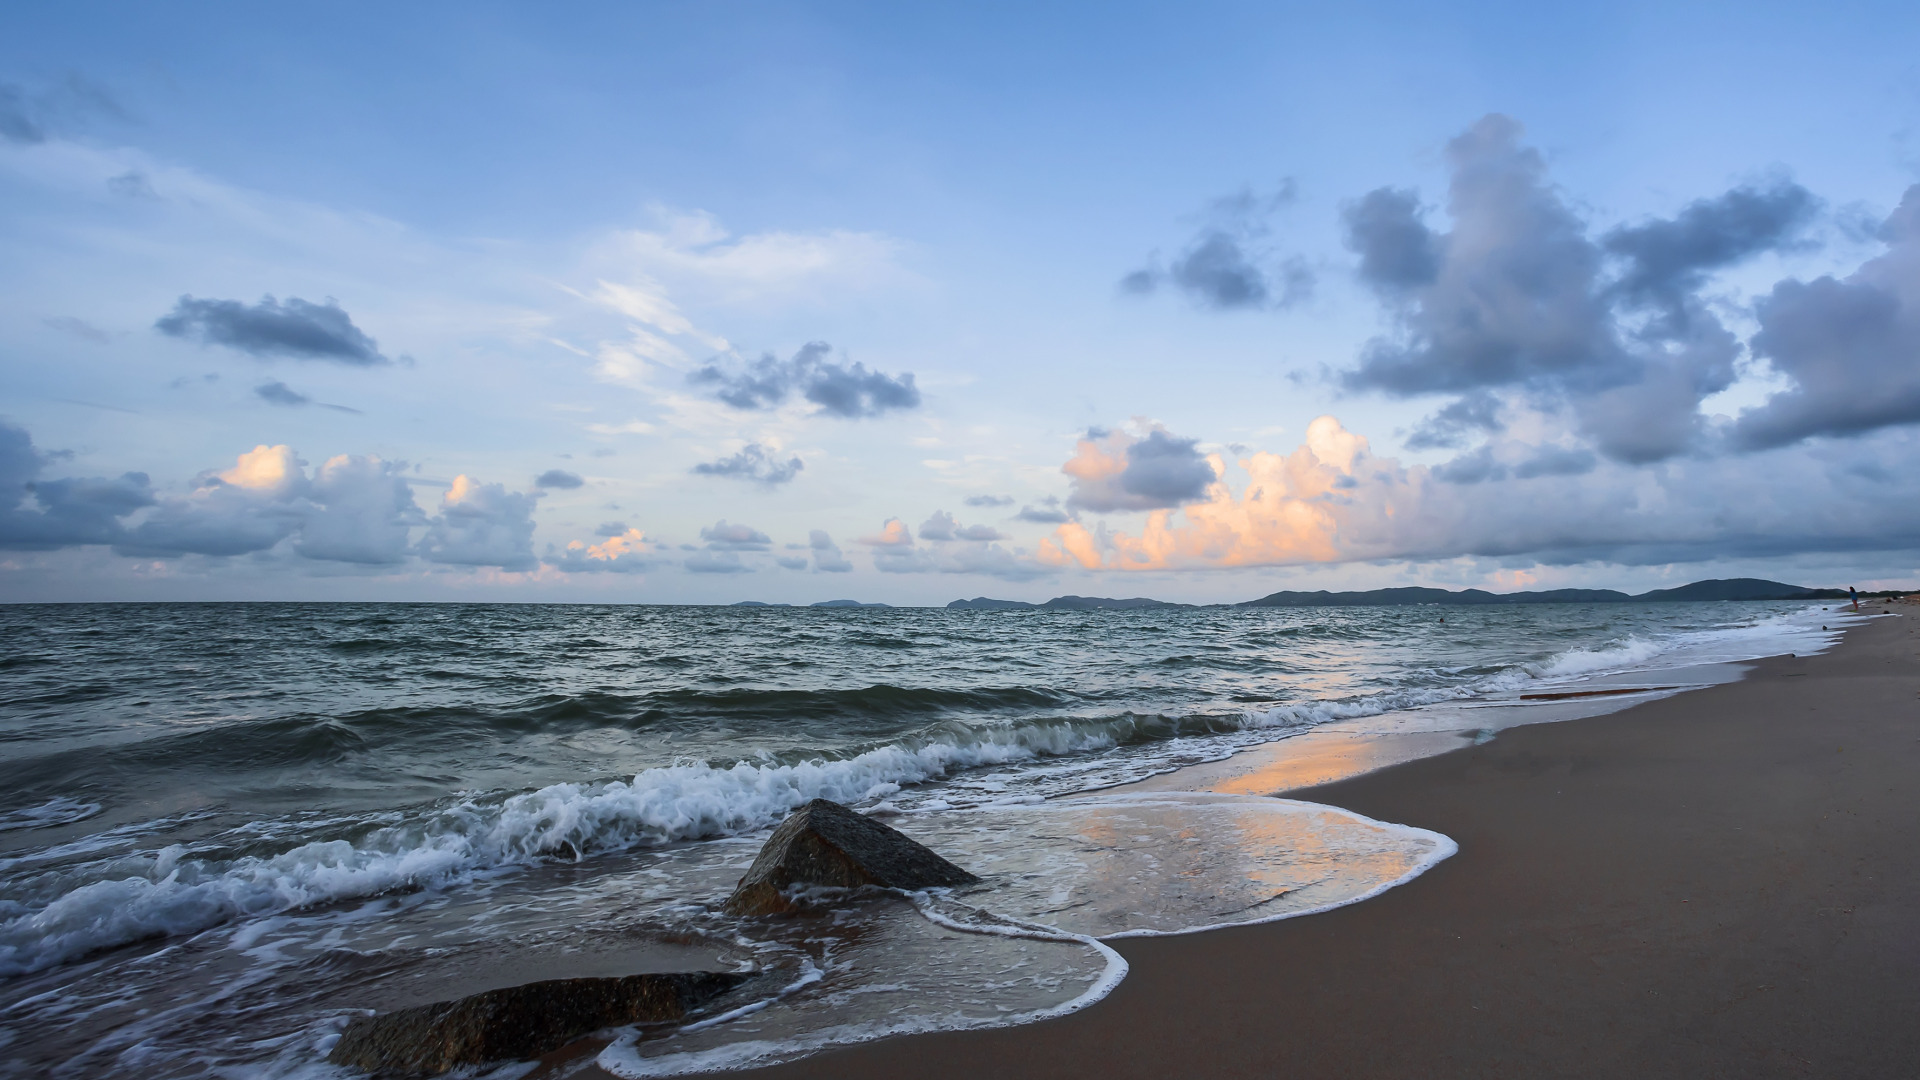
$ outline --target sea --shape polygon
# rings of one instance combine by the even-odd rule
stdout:
[[[1102,611],[477,604],[0,605],[0,1072],[46,1077],[350,1077],[325,1057],[352,1017],[539,979],[698,969],[751,973],[742,987],[678,1025],[613,1030],[573,1057],[480,1070],[498,1078],[603,1070],[625,1078],[747,1068],[888,1034],[1021,1024],[1092,1005],[1127,975],[1113,939],[1288,918],[1356,902],[1410,880],[1456,850],[1448,836],[1306,800],[1181,782],[1246,753],[1275,758],[1331,738],[1383,744],[1416,731],[1481,742],[1514,725],[1596,713],[1738,676],[1741,660],[1828,648],[1835,616],[1817,602],[1285,609],[1216,607]],[[841,801],[902,830],[982,879],[950,891],[815,894],[789,916],[734,919],[721,906],[773,825],[814,797]]]

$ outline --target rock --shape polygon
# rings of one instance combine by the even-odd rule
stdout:
[[[577,1037],[602,1028],[637,1023],[677,1021],[704,1002],[740,985],[749,976],[731,973],[693,972],[646,974],[615,978],[583,978],[551,980],[489,991],[452,1001],[419,1006],[352,1020],[329,1055],[328,1062],[387,1074],[432,1075],[464,1065],[534,1058],[565,1045]]]
[[[829,800],[816,799],[795,811],[775,830],[726,903],[726,912],[737,915],[762,915],[790,910],[794,904],[783,893],[791,884],[854,888],[865,885],[910,889],[969,884],[978,879],[897,830]]]

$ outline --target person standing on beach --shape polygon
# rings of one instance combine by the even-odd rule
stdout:
[[[1850,586],[1849,591],[1852,605],[1852,609],[1855,613],[1859,611],[1859,605],[1858,594],[1855,587]]]

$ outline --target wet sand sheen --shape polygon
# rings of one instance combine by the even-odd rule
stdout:
[[[1079,1014],[1022,1028],[918,1036],[838,1049],[752,1074],[771,1077],[1016,1076],[1885,1076],[1909,1074],[1920,1057],[1920,903],[1920,858],[1914,842],[1920,815],[1920,637],[1905,617],[1857,626],[1831,655],[1761,661],[1747,680],[1646,703],[1605,717],[1507,730],[1492,742],[1291,795],[1441,832],[1459,841],[1460,853],[1414,882],[1359,905],[1287,922],[1180,937],[1115,942],[1133,971],[1109,999]]]

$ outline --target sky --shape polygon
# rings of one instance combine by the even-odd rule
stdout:
[[[1137,596],[1230,603],[1280,589],[1661,587],[1718,576],[1870,588],[1920,583],[1920,12],[1896,4],[993,4],[151,5],[71,3],[9,7],[0,33],[0,601],[345,600],[942,604],[957,597]]]

